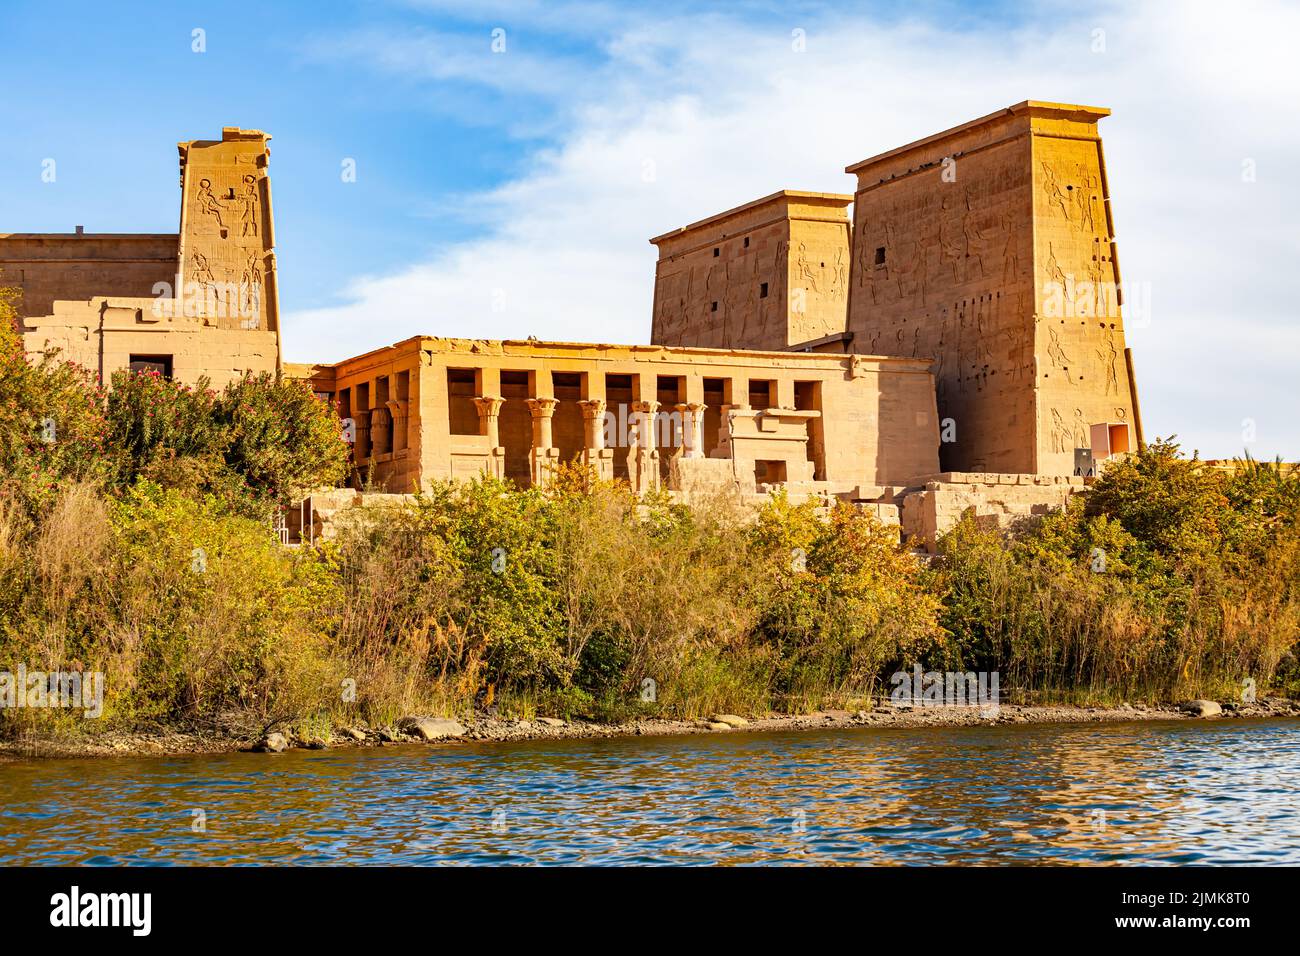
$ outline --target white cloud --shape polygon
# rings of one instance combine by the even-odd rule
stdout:
[[[1300,458],[1300,426],[1291,417],[1298,360],[1291,278],[1300,255],[1300,185],[1287,166],[1300,152],[1300,131],[1291,120],[1300,90],[1288,45],[1300,32],[1300,11],[1273,3],[1240,6],[1148,4],[1079,16],[1068,6],[1013,31],[992,27],[954,29],[936,21],[879,22],[832,12],[765,29],[719,18],[635,20],[586,4],[580,21],[552,12],[543,22],[601,32],[605,60],[577,84],[572,61],[556,61],[552,75],[564,81],[537,86],[566,121],[557,145],[530,157],[524,174],[468,201],[490,226],[487,235],[451,246],[431,261],[386,275],[346,277],[335,306],[288,314],[285,351],[294,360],[335,360],[418,334],[621,342],[648,341],[655,254],[648,237],[783,187],[852,192],[849,163],[1026,98],[1108,105],[1115,115],[1102,123],[1124,278],[1152,284],[1152,323],[1131,331],[1147,435],[1174,433],[1212,458],[1240,454],[1239,420],[1253,416],[1262,424],[1254,453]],[[379,69],[427,71],[416,35],[385,39],[371,33],[347,48]],[[533,55],[512,74],[521,85],[552,66]],[[448,63],[460,82],[475,79],[472,64]],[[806,53],[792,50],[790,30],[807,30]],[[1242,183],[1242,162],[1254,160],[1258,181]],[[1096,28],[1105,29],[1106,52],[1090,52]]]

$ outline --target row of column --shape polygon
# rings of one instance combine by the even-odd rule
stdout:
[[[409,409],[409,400],[389,400],[386,405],[370,409],[362,409],[352,412],[355,433],[354,458],[358,463],[369,457],[394,452],[408,446],[406,441]]]
[[[639,493],[651,490],[659,485],[660,453],[655,440],[655,421],[662,404],[657,401],[633,401],[629,406],[636,419],[628,436],[628,466],[630,483]],[[553,441],[552,418],[560,401],[551,397],[526,398],[532,421],[532,443],[529,455],[531,479],[534,485],[546,485],[550,480],[560,454]],[[613,449],[606,446],[605,433],[607,402],[602,399],[578,400],[584,421],[584,447],[581,460],[601,479],[613,478]],[[473,399],[480,418],[480,433],[487,436],[492,458],[489,470],[499,478],[504,474],[504,450],[500,444],[499,417],[504,398],[494,396],[481,396]],[[673,405],[681,417],[680,445],[677,450],[686,458],[704,458],[703,419],[706,405],[697,401]]]

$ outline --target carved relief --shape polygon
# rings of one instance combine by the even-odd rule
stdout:
[[[847,286],[847,264],[845,260],[845,250],[841,247],[836,250],[833,274],[830,287],[829,294],[832,299],[843,299],[845,290]]]
[[[1118,394],[1119,389],[1117,368],[1118,352],[1111,337],[1108,335],[1103,347],[1097,350],[1097,355],[1102,367],[1105,378],[1104,395]]]
[[[1090,430],[1082,408],[1075,408],[1073,436],[1074,443],[1070,451],[1076,448],[1085,448],[1090,447],[1091,441]]]
[[[257,178],[250,173],[243,176],[243,186],[240,198],[241,212],[240,216],[241,226],[241,237],[256,237],[258,233],[257,208]]]
[[[972,262],[976,268],[975,277],[982,279],[985,274],[983,259],[985,246],[985,239],[978,225],[978,215],[972,205],[973,190],[968,186],[965,192],[965,202],[966,210],[962,219],[962,231],[964,246],[964,257],[967,264],[966,279],[972,278],[971,271]]]
[[[1050,433],[1052,451],[1058,453],[1068,452],[1069,431],[1062,417],[1056,408],[1051,408],[1052,421]]]
[[[818,275],[807,255],[806,243],[800,242],[796,263],[798,279],[807,283],[809,290],[820,295],[822,290],[818,280]]]
[[[1041,166],[1043,173],[1043,192],[1048,202],[1049,207],[1059,208],[1067,221],[1072,221],[1071,211],[1072,203],[1061,186],[1057,171],[1048,161],[1042,161]]]
[[[1061,344],[1059,334],[1055,328],[1048,326],[1049,340],[1047,352],[1053,367],[1068,372],[1070,361]]]
[[[219,227],[225,228],[225,223],[223,219],[224,207],[220,201],[215,197],[212,191],[212,181],[208,178],[200,179],[197,200],[197,204],[201,212],[214,218]]]

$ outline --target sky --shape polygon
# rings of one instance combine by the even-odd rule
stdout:
[[[1102,131],[1124,282],[1144,288],[1148,314],[1126,317],[1147,438],[1171,435],[1204,457],[1300,458],[1300,320],[1292,286],[1300,264],[1300,71],[1295,58],[1300,6],[1293,2],[893,3],[441,2],[112,3],[0,0],[0,232],[173,232],[179,219],[176,142],[219,137],[222,125],[269,131],[285,359],[330,362],[418,334],[638,343],[649,341],[655,251],[648,238],[782,188],[852,193],[845,165],[1029,98],[1110,107]]]

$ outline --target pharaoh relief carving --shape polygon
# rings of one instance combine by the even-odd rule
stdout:
[[[1118,394],[1119,388],[1117,366],[1119,355],[1113,340],[1113,333],[1108,333],[1103,345],[1096,353],[1105,378],[1104,395]]]
[[[257,178],[251,174],[245,174],[242,179],[242,189],[238,199],[240,210],[241,237],[258,237],[258,215]]]
[[[829,297],[834,300],[840,300],[844,298],[847,287],[847,265],[844,247],[839,247],[836,252],[829,292]]]
[[[966,264],[966,279],[977,278],[981,279],[985,277],[984,258],[987,242],[979,226],[979,215],[974,207],[974,194],[973,187],[967,186],[965,193],[965,211],[962,218],[962,234],[964,246],[964,257]]]
[[[1081,408],[1075,408],[1072,437],[1074,443],[1071,449],[1076,448],[1085,448],[1090,447],[1091,439],[1090,430],[1084,413]]]
[[[1005,209],[1001,215],[999,224],[1003,242],[1002,255],[1003,265],[1002,278],[1004,283],[1008,283],[1020,276],[1019,246],[1015,229],[1015,223],[1016,217],[1010,209]]]
[[[220,229],[225,229],[226,225],[224,220],[225,208],[221,201],[217,199],[213,192],[213,185],[211,179],[205,177],[200,179],[198,192],[196,198],[196,203],[201,213],[212,218]]]
[[[1050,436],[1052,450],[1056,453],[1063,453],[1069,451],[1069,430],[1058,409],[1054,407],[1050,410],[1052,420]]]
[[[964,238],[956,213],[956,200],[947,194],[941,204],[941,211],[938,232],[938,244],[943,262],[947,264],[951,271],[954,284],[961,282],[961,267],[965,251]]]
[[[1002,330],[1008,345],[1008,355],[1011,363],[1010,370],[1011,377],[1015,381],[1021,380],[1028,364],[1027,357],[1028,332],[1024,327],[1013,326]]]
[[[1058,208],[1066,220],[1072,221],[1071,209],[1073,204],[1063,189],[1056,169],[1048,161],[1042,161],[1041,166],[1043,173],[1043,193],[1050,207]]]
[[[799,241],[798,254],[796,262],[797,276],[799,282],[806,283],[809,290],[820,295],[821,291],[818,274],[807,254],[807,248],[805,242]]]

